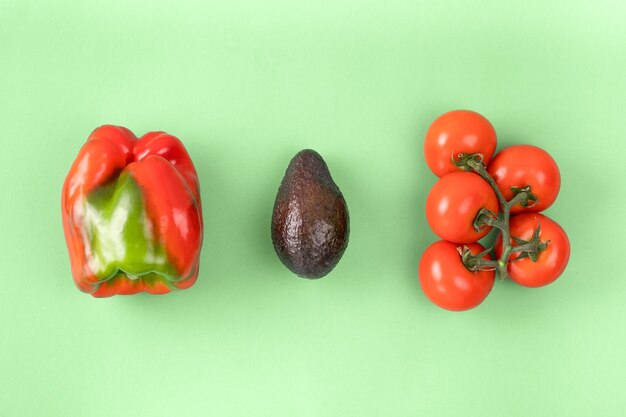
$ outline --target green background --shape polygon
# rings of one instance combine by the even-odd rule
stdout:
[[[623,236],[626,82],[626,4],[622,1],[335,1],[239,0],[216,2],[18,2],[0,1],[1,238],[2,280],[0,295],[0,416],[51,416],[622,416],[626,406],[626,283],[621,245]],[[420,254],[435,238],[425,222],[424,197],[435,180],[423,161],[422,140],[430,121],[451,108],[471,108],[489,117],[499,133],[499,147],[520,143],[538,144],[552,154],[561,168],[562,188],[557,203],[546,212],[568,230],[573,254],[565,274],[551,286],[533,290],[500,281],[480,308],[461,314],[436,309],[420,292],[416,271]],[[97,300],[78,291],[72,283],[59,212],[62,182],[82,143],[94,128],[105,123],[123,124],[138,134],[162,129],[183,139],[201,177],[206,224],[199,282],[190,290],[164,296],[141,295]],[[349,204],[352,230],[349,247],[337,268],[320,282],[297,279],[276,259],[268,232],[274,197],[290,157],[306,146],[322,153]]]

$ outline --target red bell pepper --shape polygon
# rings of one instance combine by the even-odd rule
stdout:
[[[164,132],[149,132],[139,139],[125,127],[105,125],[94,130],[80,151],[67,176],[62,190],[62,214],[65,236],[70,258],[73,277],[78,289],[97,297],[143,292],[162,294],[192,286],[196,280],[203,235],[203,224],[198,177],[192,161],[180,140]]]

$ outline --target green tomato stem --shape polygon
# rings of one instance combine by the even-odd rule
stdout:
[[[473,171],[482,177],[491,187],[494,191],[498,199],[501,208],[506,207],[507,201],[502,193],[499,189],[494,179],[488,173],[485,165],[482,161],[482,158],[479,160],[471,158],[466,161],[466,165]]]
[[[535,252],[539,250],[540,248],[538,244],[533,242],[529,243],[528,243],[521,245],[516,245],[512,246],[512,250],[511,251],[512,253],[519,252]]]
[[[476,155],[460,155],[461,164],[479,175],[490,185],[497,197],[499,203],[500,211],[499,215],[497,216],[487,210],[481,210],[478,214],[476,218],[475,224],[478,228],[483,225],[494,227],[500,230],[502,242],[502,253],[498,260],[490,260],[482,259],[485,253],[474,255],[469,254],[469,250],[464,251],[463,260],[467,268],[474,271],[479,270],[495,270],[498,277],[502,280],[508,277],[507,264],[512,253],[517,252],[526,252],[535,253],[542,249],[536,242],[531,242],[519,245],[511,245],[510,220],[511,210],[516,204],[528,202],[533,196],[529,192],[524,190],[519,192],[508,202],[494,180],[489,174],[480,156]]]
[[[477,216],[475,223],[475,229],[480,230],[484,226],[494,227],[500,230],[506,229],[505,223],[497,219],[495,214],[486,209],[482,209]]]

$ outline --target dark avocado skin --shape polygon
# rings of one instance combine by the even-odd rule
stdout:
[[[296,154],[291,161],[279,188],[274,207],[271,227],[272,239],[276,253],[285,266],[300,277],[311,279],[321,278],[329,273],[338,263],[348,245],[349,231],[349,214],[343,195],[333,180],[325,162],[316,151],[305,149]]]

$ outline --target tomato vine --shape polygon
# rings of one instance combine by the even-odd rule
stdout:
[[[498,277],[502,279],[508,278],[507,265],[512,254],[516,252],[523,253],[514,260],[526,257],[536,260],[539,253],[547,248],[549,241],[543,242],[539,240],[540,226],[539,224],[530,241],[524,241],[510,235],[510,220],[512,207],[519,204],[525,207],[532,207],[537,200],[528,187],[514,189],[515,195],[511,200],[507,201],[493,177],[488,173],[481,154],[459,154],[459,159],[454,161],[456,165],[465,170],[474,172],[483,178],[493,189],[499,202],[500,210],[498,214],[483,208],[477,214],[474,221],[474,228],[478,231],[487,226],[497,228],[501,233],[503,249],[500,257],[496,260],[483,259],[484,255],[493,251],[493,246],[479,254],[473,255],[467,247],[460,248],[459,252],[466,267],[471,271],[486,270],[495,270]],[[512,239],[516,244],[511,244]]]

